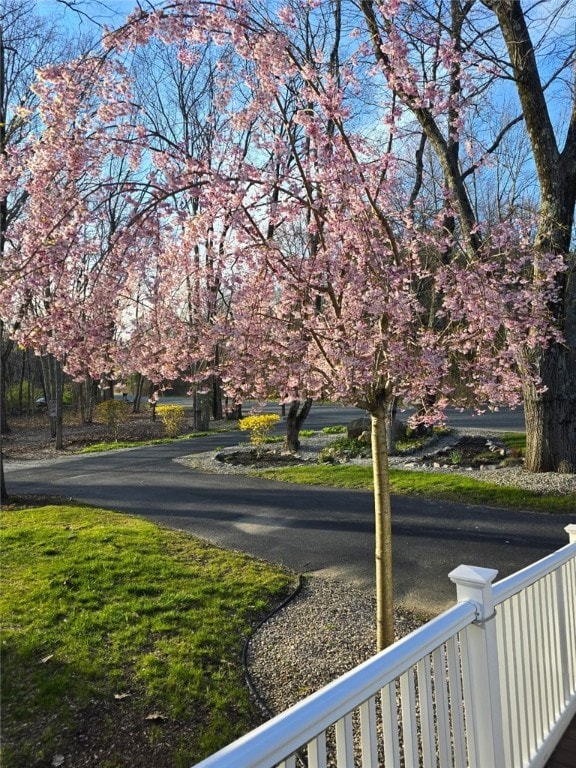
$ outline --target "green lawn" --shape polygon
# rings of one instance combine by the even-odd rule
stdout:
[[[568,513],[575,511],[574,497],[538,493],[476,480],[461,474],[453,474],[392,469],[390,473],[391,481],[391,490],[395,494],[417,495],[432,499],[442,499],[482,505],[546,512]],[[373,491],[372,466],[347,464],[335,465],[318,464],[316,465],[287,467],[279,469],[258,471],[259,476],[283,482],[338,487]]]
[[[207,432],[196,432],[176,437],[157,438],[137,441],[107,441],[86,446],[75,452],[82,454],[87,453],[105,452],[124,448],[131,448],[172,443],[178,440],[198,438],[233,430],[225,429],[227,430],[215,430]]]
[[[88,740],[100,744],[118,743],[113,759],[94,762],[97,766],[131,766],[135,757],[129,744],[122,746],[121,729],[145,750],[151,766],[186,766],[215,751],[254,725],[255,718],[240,664],[242,642],[258,618],[287,592],[294,578],[288,573],[234,552],[225,551],[133,517],[80,506],[47,506],[27,509],[7,509],[2,515],[2,716],[3,768],[50,766],[54,755],[67,755],[71,746],[80,751],[77,735],[87,721],[102,733],[90,733]],[[74,765],[72,756],[63,765]]]

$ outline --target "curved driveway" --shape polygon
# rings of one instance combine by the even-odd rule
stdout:
[[[115,452],[60,458],[50,461],[4,464],[9,493],[41,493],[62,496],[144,517],[170,527],[183,530],[224,547],[236,549],[284,565],[298,572],[335,576],[373,589],[374,575],[373,496],[366,492],[282,484],[241,475],[204,474],[172,460],[178,457],[238,442],[238,432]],[[435,611],[454,601],[455,591],[446,574],[461,563],[497,568],[501,578],[568,543],[563,527],[574,520],[574,516],[526,513],[398,496],[393,498],[393,515],[395,591],[397,600]]]

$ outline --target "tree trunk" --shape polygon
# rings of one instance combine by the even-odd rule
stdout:
[[[10,429],[5,416],[6,405],[5,396],[5,357],[3,353],[0,357],[0,411],[1,423],[0,438],[0,502],[5,504],[8,500],[8,496],[5,479],[3,460],[3,455],[2,434],[8,433]],[[0,339],[1,341],[3,325],[0,322]]]
[[[554,344],[543,352],[540,367],[542,379],[547,388],[544,392],[538,392],[534,386],[529,385],[524,388],[524,401],[527,443],[526,447],[525,468],[532,472],[542,472],[553,471],[567,473],[576,473],[576,381],[574,353],[564,345]]]
[[[52,354],[42,355],[41,359],[44,381],[44,389],[46,394],[50,428],[50,438],[54,440],[54,446],[56,450],[62,450],[64,446],[63,437],[63,377],[61,364]]]
[[[96,397],[97,393],[95,383],[91,376],[87,375],[82,383],[78,383],[78,397],[81,423],[85,425],[92,424],[93,420]]]
[[[226,420],[235,421],[242,419],[242,404],[235,404],[232,408],[229,404],[229,400],[230,399],[226,398],[225,403],[225,408]]]
[[[300,446],[299,435],[300,430],[311,409],[313,402],[312,398],[307,398],[301,406],[301,401],[297,400],[292,401],[288,410],[287,419],[287,427],[286,440],[287,450],[291,453],[297,453]]]
[[[386,439],[387,429],[387,409],[385,405],[381,405],[371,412],[372,429],[371,434],[374,489],[376,596],[376,637],[377,652],[394,643],[393,585],[391,507],[387,445]]]
[[[209,393],[203,394],[199,394],[194,387],[193,398],[193,430],[203,432],[208,431],[209,427],[211,410],[210,395]]]
[[[18,412],[21,416],[24,412],[24,391],[26,379],[27,358],[28,354],[27,350],[23,349],[21,355],[21,361],[18,382]]]
[[[398,406],[398,397],[392,397],[387,407],[387,427],[386,436],[387,452],[388,456],[394,456],[396,453],[396,434],[395,425]]]
[[[223,398],[222,385],[220,377],[214,375],[212,377],[212,400],[211,404],[212,408],[212,417],[214,421],[219,421],[224,418],[223,407]]]
[[[97,400],[98,392],[97,384],[91,376],[87,376],[85,380],[84,385],[86,395],[86,415],[87,423],[92,424],[94,416],[94,411]]]
[[[9,496],[7,490],[5,479],[4,468],[3,463],[2,440],[0,435],[0,503],[5,503],[9,500]]]
[[[11,431],[7,418],[6,399],[7,363],[14,345],[12,341],[4,339],[5,333],[3,321],[0,321],[0,344],[1,348],[0,361],[0,434],[9,434]]]
[[[141,402],[143,391],[144,383],[144,379],[143,374],[139,373],[136,380],[136,390],[134,396],[132,411],[133,414],[140,413]]]

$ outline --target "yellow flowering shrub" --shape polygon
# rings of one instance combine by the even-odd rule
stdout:
[[[114,439],[118,443],[120,427],[128,421],[130,412],[130,407],[128,403],[117,400],[109,399],[98,404],[95,409],[97,419],[105,423],[109,433]]]
[[[180,405],[161,405],[156,407],[156,413],[162,422],[165,432],[168,437],[175,437],[183,432],[186,424],[186,416],[184,407]]]
[[[245,417],[239,421],[239,429],[250,432],[250,442],[258,448],[262,446],[269,434],[280,418],[277,414],[259,414]]]

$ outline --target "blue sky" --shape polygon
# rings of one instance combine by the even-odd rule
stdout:
[[[36,6],[39,13],[54,18],[60,19],[70,28],[76,30],[97,32],[102,25],[117,26],[136,5],[135,0],[67,0],[67,5],[57,0],[36,0]]]

